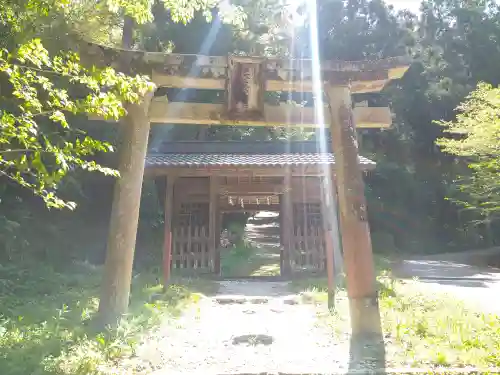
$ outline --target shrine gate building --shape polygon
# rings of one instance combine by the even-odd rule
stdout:
[[[280,212],[281,263],[281,274],[285,275],[304,270],[321,271],[326,268],[324,206],[324,179],[333,177],[335,172],[335,158],[329,147],[322,151],[317,141],[273,141],[257,142],[235,141],[228,142],[216,141],[209,142],[192,141],[188,142],[164,142],[156,152],[148,154],[146,161],[146,174],[157,178],[165,176],[166,180],[160,193],[165,197],[166,239],[171,234],[171,249],[165,249],[165,254],[171,253],[170,268],[198,270],[220,274],[220,239],[222,214],[228,212],[244,212],[271,211]],[[360,170],[367,171],[375,167],[375,163],[365,158],[359,157]],[[333,187],[330,194],[336,194]]]

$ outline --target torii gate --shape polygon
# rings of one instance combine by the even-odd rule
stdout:
[[[221,90],[225,92],[224,104],[186,103],[153,99],[153,93],[146,94],[140,104],[127,105],[127,115],[124,120],[124,134],[119,169],[121,177],[116,184],[113,202],[100,310],[117,317],[127,310],[145,159],[151,122],[183,124],[265,126],[330,127],[336,163],[336,182],[339,200],[340,223],[353,333],[380,333],[380,322],[371,243],[362,175],[358,165],[358,148],[355,128],[383,128],[391,126],[391,114],[389,108],[352,107],[351,94],[379,92],[392,80],[401,78],[410,66],[406,58],[392,58],[373,61],[348,62],[336,61],[321,62],[321,82],[313,82],[313,60],[268,59],[260,57],[229,56],[223,57],[170,54],[117,50],[91,44],[87,51],[106,66],[111,66],[124,59],[130,62],[133,71],[150,75],[157,87]],[[266,92],[313,92],[318,84],[326,97],[325,119],[318,118],[316,109],[285,105],[275,106],[265,103]],[[327,208],[333,216],[331,201]]]

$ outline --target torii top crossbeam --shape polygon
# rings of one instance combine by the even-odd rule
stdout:
[[[157,87],[188,89],[207,89],[225,92],[224,103],[217,104],[173,102],[171,97],[168,104],[165,100],[153,100],[150,112],[150,119],[152,123],[224,125],[276,126],[285,125],[315,127],[330,123],[327,110],[325,119],[318,119],[314,108],[287,104],[273,105],[266,100],[266,92],[313,92],[315,85],[343,86],[348,85],[352,94],[379,92],[392,80],[401,78],[410,66],[407,58],[400,57],[369,61],[350,62],[329,60],[320,62],[321,82],[313,82],[313,70],[315,61],[308,59],[282,59],[231,55],[227,56],[213,56],[172,54],[114,49],[94,44],[90,44],[86,50],[87,54],[94,55],[94,61],[100,61],[107,66],[114,66],[121,60],[129,61],[131,71],[149,75]],[[391,123],[391,113],[388,107],[359,107],[354,110],[354,116],[357,127],[374,128],[388,127]]]
[[[118,63],[119,59],[125,55],[130,64],[133,71],[151,75],[154,82],[159,86],[189,88],[225,89],[231,68],[236,63],[259,65],[266,91],[290,91],[312,92],[313,88],[312,75],[314,60],[310,59],[282,59],[231,55],[227,56],[209,56],[189,54],[174,54],[118,49],[89,43],[85,54],[96,56],[105,66],[112,66]],[[319,63],[323,81],[333,83],[351,83],[351,93],[380,92],[389,81],[401,78],[409,67],[409,59],[405,57],[392,57],[378,60],[354,61],[326,60]],[[193,78],[191,80],[181,79],[189,77]]]

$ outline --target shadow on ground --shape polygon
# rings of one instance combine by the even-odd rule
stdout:
[[[386,354],[384,340],[382,334],[378,335],[370,336],[353,336],[350,338],[349,365],[349,371],[376,371],[377,374],[385,374],[386,358]]]
[[[386,353],[380,312],[377,301],[377,308],[375,309],[370,308],[367,312],[371,311],[374,315],[371,317],[366,317],[371,323],[370,329],[372,329],[374,333],[368,334],[352,334],[350,338],[349,357],[349,371],[361,371],[365,372],[376,371],[377,374],[381,374],[385,373],[386,363]]]

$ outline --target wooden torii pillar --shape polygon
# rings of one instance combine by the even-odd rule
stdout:
[[[385,128],[391,125],[391,113],[389,108],[352,107],[351,95],[358,93],[380,92],[391,80],[401,78],[409,67],[407,58],[392,58],[374,61],[349,62],[337,61],[325,61],[321,63],[321,82],[312,82],[312,60],[271,59],[235,56],[223,57],[153,53],[134,51],[119,51],[92,44],[86,47],[87,53],[100,55],[99,60],[106,66],[113,66],[125,54],[138,71],[150,75],[157,86],[184,89],[207,89],[225,91],[225,104],[169,102],[161,98],[152,100],[148,113],[149,123],[261,126],[291,126],[316,128],[330,125],[333,149],[336,157],[336,182],[338,190],[342,239],[353,333],[379,333],[380,323],[371,244],[363,182],[358,163],[358,151],[355,128]],[[118,219],[112,220],[109,238],[108,251],[112,251],[117,264],[114,275],[130,275],[131,271],[140,200],[140,189],[137,185],[143,178],[143,168],[136,167],[137,163],[144,163],[144,151],[147,146],[143,143],[120,180],[120,186],[132,186],[121,199],[115,199],[118,213],[125,214],[124,210],[128,207],[134,212],[128,220]],[[316,109],[283,104],[273,106],[264,102],[265,93],[279,91],[312,92],[318,83],[324,87],[329,101],[325,108],[325,118],[318,118]],[[171,236],[167,234],[165,246],[165,264],[169,263],[171,252]],[[121,313],[126,302],[122,297],[113,299],[119,302]],[[133,139],[146,143],[148,136],[141,136]],[[129,276],[119,282],[131,284]],[[167,270],[164,275],[167,283],[169,275]],[[118,253],[128,261],[119,260]],[[329,265],[330,279],[333,268]],[[107,293],[112,296],[116,288]],[[147,110],[149,102],[142,107]],[[122,147],[132,147],[129,143]]]
[[[364,184],[361,171],[358,166],[358,151],[357,136],[353,119],[350,85],[346,82],[345,85],[327,85],[326,92],[330,106],[331,122],[332,147],[334,151],[336,163],[336,184],[338,192],[338,200],[340,212],[340,224],[342,232],[342,239],[345,271],[347,279],[347,289],[349,301],[352,334],[381,334],[381,326],[377,292],[370,231],[367,212]]]

